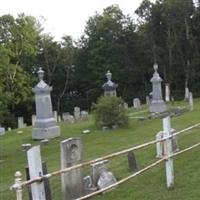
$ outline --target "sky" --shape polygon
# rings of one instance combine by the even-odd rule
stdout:
[[[16,17],[18,14],[23,12],[27,15],[32,15],[37,19],[41,21],[45,33],[48,33],[56,39],[54,40],[60,40],[63,35],[71,35],[74,39],[78,39],[83,34],[85,25],[89,17],[95,15],[96,11],[102,13],[103,9],[109,6],[117,3],[124,14],[130,14],[132,17],[134,12],[138,7],[143,0],[0,0],[0,16],[6,14],[10,14]]]

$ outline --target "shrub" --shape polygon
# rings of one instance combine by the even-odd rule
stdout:
[[[126,111],[124,107],[124,101],[120,98],[115,96],[109,97],[111,96],[103,96],[98,99],[97,104],[95,104],[93,105],[95,120],[96,123],[98,127],[106,126],[110,128],[113,128],[113,126],[117,126],[120,127],[128,125],[128,117]]]

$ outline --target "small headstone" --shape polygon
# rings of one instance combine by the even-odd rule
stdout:
[[[113,174],[111,173],[113,172],[102,172],[99,179],[97,184],[99,189],[102,189],[107,187],[117,182],[117,181]]]
[[[3,135],[5,135],[5,128],[1,127],[0,128],[0,136]]]
[[[36,116],[37,115],[32,115],[32,126],[35,126]]]
[[[23,128],[27,126],[24,124],[24,118],[22,117],[18,117],[18,128]]]
[[[73,123],[75,122],[75,120],[73,116],[69,114],[71,113],[67,112],[65,113],[63,113],[62,116],[64,122]]]
[[[137,165],[135,156],[133,152],[131,151],[127,153],[129,154],[127,155],[128,159],[129,170],[134,173],[135,172],[137,171]]]
[[[104,161],[97,162],[93,164],[91,164],[91,169],[92,179],[92,183],[94,187],[97,187],[97,183],[100,177],[101,173],[106,172],[108,171],[108,167],[107,166],[108,160],[102,160]]]
[[[11,131],[12,130],[11,127],[8,127],[8,131]]]
[[[81,117],[80,108],[78,107],[74,107],[74,115],[75,121],[79,121]]]
[[[43,145],[48,145],[49,141],[48,139],[44,139],[39,142]]]
[[[185,90],[185,97],[184,98],[186,102],[187,100],[188,102],[189,98],[190,93],[189,95],[190,92],[188,87],[186,87]]]
[[[189,101],[190,111],[193,111],[193,95],[191,91],[189,94]]]
[[[106,131],[110,129],[108,128],[110,127],[104,126],[102,127],[102,131]]]
[[[141,105],[140,99],[138,98],[134,98],[133,101],[133,107],[136,109],[140,109]]]
[[[32,145],[29,143],[25,143],[27,144],[22,144],[21,147],[22,147],[22,151],[28,151],[31,147]]]
[[[90,130],[86,129],[81,132],[84,134],[89,134],[90,132]]]
[[[165,100],[166,102],[170,102],[170,87],[169,83],[166,83],[165,86]]]
[[[86,111],[81,111],[81,120],[88,120],[88,112]]]
[[[125,107],[123,108],[128,109],[128,105],[125,101],[124,106]]]
[[[148,96],[146,96],[146,105],[149,105],[150,103],[150,97]]]
[[[57,111],[53,111],[53,115],[56,121],[57,123],[58,121],[58,116]]]
[[[59,114],[58,118],[58,122],[61,122],[61,116]]]

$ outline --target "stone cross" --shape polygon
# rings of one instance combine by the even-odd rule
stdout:
[[[43,80],[44,75],[44,71],[40,68],[39,67],[38,76],[40,81],[39,82],[32,90],[35,94],[36,110],[36,117],[35,124],[32,130],[32,138],[35,139],[46,139],[58,137],[60,134],[60,128],[57,124],[56,120],[53,116],[52,105],[50,94],[51,90],[52,92],[52,87],[49,87]]]
[[[166,109],[166,105],[164,101],[163,102],[162,94],[162,90],[161,85],[162,79],[159,75],[157,71],[158,70],[158,66],[156,62],[154,65],[154,69],[155,71],[152,78],[151,77],[152,89],[152,100],[150,106],[150,112],[157,113],[164,112]]]
[[[61,175],[62,184],[63,200],[70,200],[78,198],[84,194],[84,190],[83,173],[83,169],[79,168],[63,174]],[[62,169],[73,166],[74,165],[80,164],[82,162],[83,154],[83,147],[82,142],[80,138],[70,138],[65,140],[60,143],[61,151],[61,169]]]
[[[118,84],[116,84],[113,82],[112,82],[111,78],[112,80],[112,73],[108,70],[106,74],[107,80],[107,82],[103,84],[102,88],[104,89],[104,96],[117,96],[116,89],[118,86]]]

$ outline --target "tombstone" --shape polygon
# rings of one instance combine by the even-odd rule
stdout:
[[[125,102],[124,104],[124,108],[127,109],[128,109],[128,103]]]
[[[53,115],[56,121],[57,123],[58,121],[58,116],[57,111],[53,111]]]
[[[34,147],[33,147],[27,151],[28,164],[30,179],[32,179],[39,176],[43,176],[42,164],[41,159],[40,146],[36,146]],[[36,182],[31,184],[31,187],[32,199],[36,200],[46,200],[45,189],[43,180],[42,182]]]
[[[73,116],[69,114],[71,113],[67,112],[62,114],[62,118],[64,122],[73,123],[75,122],[75,120]]]
[[[158,66],[156,62],[154,65],[154,69],[155,71],[152,78],[151,77],[152,89],[153,89],[152,92],[152,100],[150,106],[150,112],[157,113],[163,112],[166,111],[166,105],[164,101],[163,102],[162,94],[162,90],[161,85],[162,79],[159,75],[157,71],[158,70]]]
[[[37,115],[32,115],[32,126],[35,126],[36,116]]]
[[[108,70],[106,74],[107,80],[107,82],[103,84],[102,88],[104,89],[104,96],[117,96],[116,89],[118,86],[118,84],[115,84],[115,83],[111,81],[112,77],[112,73]]]
[[[24,118],[22,117],[18,117],[18,128],[23,128],[27,125],[24,124]]]
[[[58,120],[56,121],[61,122],[61,116],[59,114],[58,119]]]
[[[44,200],[52,200],[51,190],[50,188],[49,179],[47,178],[43,180],[44,184],[44,187],[46,199]],[[42,167],[43,175],[49,174],[48,173],[47,166],[45,162],[42,162]],[[26,188],[28,188],[28,192],[29,200],[33,200],[32,195],[31,187],[30,185]],[[30,180],[29,167],[25,167],[26,175],[26,179],[29,180]]]
[[[11,127],[8,127],[8,131],[11,131],[12,130]]]
[[[38,74],[40,82],[31,90],[35,93],[36,111],[36,119],[35,124],[32,130],[32,138],[35,139],[40,139],[38,140],[45,139],[54,138],[60,136],[60,128],[57,124],[56,120],[53,116],[52,108],[52,104],[50,94],[51,90],[52,92],[52,87],[49,87],[43,80],[44,75],[44,71],[40,68],[39,69]]]
[[[148,96],[146,96],[146,105],[149,105],[150,103],[150,97]]]
[[[79,169],[75,169],[61,175],[62,184],[63,200],[70,200],[75,199],[83,195],[84,193],[83,171],[83,170],[84,169],[80,168]],[[65,140],[60,143],[61,151],[61,169],[62,169],[73,166],[74,165],[80,164],[82,162],[83,154],[83,147],[82,142],[80,138],[70,138]]]
[[[170,85],[171,84],[167,83],[165,85],[165,100],[166,102],[170,102]]]
[[[190,94],[189,89],[188,87],[185,87],[185,98],[184,96],[185,101],[188,101],[189,99],[189,94],[190,96],[189,92]]]
[[[97,184],[101,174],[104,172],[107,172],[108,170],[107,163],[108,165],[108,160],[105,160],[101,161],[91,164],[91,175],[93,187],[97,187]]]
[[[78,107],[74,107],[74,117],[75,121],[79,121],[81,119],[81,115],[80,108]]]
[[[1,127],[0,128],[0,136],[3,135],[5,135],[5,128]]]
[[[22,144],[21,147],[22,147],[22,151],[26,151],[25,152],[29,150],[30,149],[32,145],[29,143],[25,143],[27,144]]]
[[[140,109],[141,105],[140,99],[138,98],[134,98],[133,101],[133,107],[136,109]]]
[[[161,142],[157,142],[156,145],[156,153],[157,153],[156,157],[158,158],[162,158],[164,155],[164,143],[162,140]],[[179,151],[178,145],[177,138],[178,137],[174,136],[172,138],[172,148],[173,152],[175,152]],[[165,132],[162,131],[158,132],[156,136],[156,140],[160,140],[164,138],[164,133]],[[174,130],[176,129],[171,128],[171,133],[173,136],[173,133],[177,132]]]
[[[130,151],[130,153],[129,151],[127,156],[128,158],[128,162],[129,170],[134,173],[135,172],[137,171],[137,165],[135,156],[133,152],[134,151]]]
[[[190,111],[193,111],[193,95],[191,91],[189,94],[189,101]]]
[[[81,111],[80,115],[81,113],[81,120],[88,120],[88,112],[86,111]]]
[[[117,182],[117,181],[113,174],[111,173],[113,172],[102,172],[99,179],[97,184],[99,189],[102,189],[107,187]]]

